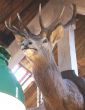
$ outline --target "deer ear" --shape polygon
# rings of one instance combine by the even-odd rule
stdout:
[[[15,39],[17,43],[17,44],[21,44],[21,43],[24,39],[25,38],[17,34],[15,35]]]
[[[54,49],[56,45],[59,41],[64,35],[64,27],[61,25],[59,25],[52,33],[50,37],[50,41],[52,45],[53,49]]]

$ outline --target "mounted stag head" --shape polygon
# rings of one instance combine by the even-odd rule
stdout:
[[[30,31],[22,22],[21,18],[20,18],[19,14],[17,14],[19,22],[19,26],[17,27],[13,26],[11,23],[11,19],[9,19],[9,23],[5,22],[6,27],[15,34],[20,34],[18,35],[22,36],[22,41],[20,41],[21,48],[25,50],[26,50],[26,55],[28,59],[29,57],[29,51],[27,50],[31,50],[33,51],[33,55],[32,55],[30,60],[32,61],[33,67],[33,72],[35,80],[37,84],[43,95],[44,103],[46,109],[44,110],[84,110],[84,101],[83,96],[80,92],[78,88],[74,83],[69,80],[65,79],[62,78],[61,74],[58,69],[53,56],[53,50],[58,40],[62,38],[64,34],[64,27],[74,22],[75,17],[76,13],[75,14],[76,10],[75,5],[73,5],[73,15],[71,19],[64,25],[62,25],[61,20],[65,7],[62,10],[58,18],[56,18],[54,22],[49,26],[46,28],[44,27],[41,16],[41,4],[39,7],[39,20],[41,28],[41,30],[40,34],[36,35],[35,35],[32,33]],[[53,33],[51,32],[56,31],[56,35],[54,36],[52,36]]]
[[[5,23],[6,27],[15,34],[17,34],[21,36],[22,36],[22,38],[23,40],[19,42],[21,46],[22,49],[31,49],[35,50],[37,54],[39,53],[44,54],[43,51],[47,53],[52,52],[52,51],[56,45],[56,44],[64,35],[64,27],[68,24],[72,23],[75,17],[75,15],[76,9],[74,5],[73,6],[73,15],[71,20],[67,23],[64,25],[62,25],[61,20],[61,18],[63,14],[65,7],[65,5],[63,8],[60,14],[51,25],[46,28],[44,26],[41,16],[41,3],[39,6],[39,21],[41,29],[41,30],[40,34],[36,35],[35,35],[32,33],[30,31],[23,23],[18,13],[17,16],[19,21],[19,25],[20,26],[16,27],[15,26],[11,24],[11,19],[10,17],[8,24],[6,21]],[[51,32],[56,31],[56,34],[53,38],[53,33]]]

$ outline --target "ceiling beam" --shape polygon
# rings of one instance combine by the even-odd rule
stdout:
[[[83,15],[85,15],[85,0],[64,0],[63,2],[67,5],[71,3],[76,4],[77,9],[77,13]]]
[[[77,6],[77,13],[81,15],[85,15],[85,7],[83,7]]]

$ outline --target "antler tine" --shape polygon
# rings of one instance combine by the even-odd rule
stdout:
[[[5,26],[12,32],[16,34],[18,34],[22,36],[26,37],[26,33],[22,31],[22,30],[11,24],[11,18],[9,18],[8,24],[6,20],[5,22]]]
[[[39,5],[39,23],[41,28],[41,32],[44,28],[44,26],[41,15],[41,2]]]
[[[24,25],[20,16],[18,12],[17,15],[19,21],[19,25],[21,26],[17,27],[11,24],[11,18],[10,16],[8,23],[6,20],[5,22],[5,26],[11,31],[15,34],[18,34],[24,37],[28,38],[29,36],[34,37],[34,36],[26,26]]]
[[[77,9],[76,11],[76,5],[74,4],[72,4],[73,8],[73,13],[71,19],[63,26],[65,27],[69,26],[69,25],[74,23],[75,21]]]
[[[18,19],[22,24],[22,20],[18,12],[17,14]]]
[[[5,26],[11,31],[15,33],[15,31],[16,30],[12,29],[11,23],[11,19],[10,17],[8,24],[6,20],[5,22]]]
[[[47,28],[52,32],[52,30],[56,28],[60,23],[61,25],[60,19],[61,21],[61,18],[63,15],[65,8],[65,6],[63,6],[63,7],[60,14],[59,14],[58,18],[56,18],[52,24]]]
[[[27,33],[29,37],[30,34],[32,38],[34,35],[35,34],[31,33],[27,26],[24,25],[21,18],[19,13],[17,13],[17,16],[21,26],[21,28],[23,28],[26,34]]]
[[[64,6],[59,16],[58,20],[60,20],[64,12],[65,8],[65,6]]]

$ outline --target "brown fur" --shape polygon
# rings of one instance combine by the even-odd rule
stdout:
[[[54,61],[53,56],[51,59],[51,63],[49,59],[48,61],[48,58],[42,55],[35,55],[35,57],[31,58],[33,62],[33,72],[36,82],[38,86],[42,92],[44,99],[46,110],[83,110],[84,105],[84,101],[83,97],[79,91],[77,87],[74,83],[69,80],[63,80],[61,76],[61,74],[58,69]]]

